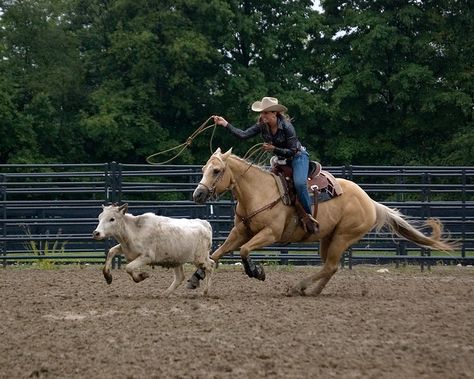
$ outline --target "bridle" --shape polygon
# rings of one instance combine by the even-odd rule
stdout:
[[[224,174],[225,170],[222,170],[210,186],[208,186],[200,181],[198,184],[204,187],[208,190],[209,195],[209,199],[213,200],[217,200],[219,195],[216,192],[216,187],[222,178]]]
[[[219,196],[223,194],[228,191],[232,191],[237,184],[240,178],[242,178],[253,165],[253,163],[249,163],[248,167],[245,170],[237,179],[226,188],[224,190],[221,194],[216,194],[216,188],[217,184],[221,181],[224,175],[227,168],[227,163],[219,156],[215,155],[214,157],[218,159],[222,163],[224,167],[220,173],[216,177],[210,186],[205,184],[200,181],[197,185],[201,185],[207,189],[209,194],[209,198],[212,200],[217,200]]]
[[[223,161],[220,157],[216,156],[215,157],[220,160],[224,167],[219,173],[214,180],[210,186],[207,185],[201,182],[197,185],[201,185],[207,189],[209,194],[209,198],[213,200],[217,200],[219,195],[216,193],[216,188],[217,184],[221,181],[225,173],[227,167],[227,163]],[[271,209],[282,200],[281,196],[276,199],[270,203],[252,212],[245,217],[238,214],[235,206],[235,212],[236,215],[244,224],[249,231],[250,229],[250,221],[253,217],[262,212],[268,209]],[[236,185],[239,179],[243,177],[247,172],[253,164],[252,162],[241,175],[228,187],[220,194],[221,195],[230,190],[231,192]],[[231,194],[235,197],[234,193]]]
[[[205,187],[208,191],[210,200],[217,200],[219,196],[216,192],[216,188],[217,184],[221,181],[225,173],[227,166],[227,165],[220,157],[216,156],[214,157],[220,160],[220,161],[224,166],[224,167],[215,178],[211,184],[210,186],[209,186],[205,184],[201,181],[197,184]],[[221,194],[224,193],[229,190],[232,190],[233,186],[233,185],[230,187],[225,189]]]

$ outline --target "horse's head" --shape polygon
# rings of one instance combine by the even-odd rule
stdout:
[[[203,175],[193,194],[193,200],[197,203],[205,203],[210,198],[214,198],[228,189],[230,185],[230,174],[226,171],[227,165],[227,158],[231,155],[232,149],[230,149],[226,152],[222,153],[219,147],[211,156],[205,165],[202,169]]]

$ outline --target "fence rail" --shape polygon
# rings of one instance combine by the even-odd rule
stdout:
[[[45,259],[67,261],[101,261],[114,241],[94,241],[91,236],[103,203],[128,202],[130,213],[152,212],[169,217],[205,218],[213,225],[214,247],[223,242],[232,226],[234,203],[230,196],[202,206],[192,202],[192,193],[201,176],[201,166],[186,166],[166,165],[158,166],[122,164],[113,162],[103,164],[72,165],[62,164],[38,165],[0,165],[0,261],[5,264]],[[326,168],[336,176],[355,181],[373,198],[418,220],[422,221],[429,217],[437,217],[443,222],[453,238],[461,242],[460,250],[451,254],[432,252],[390,235],[370,233],[346,252],[342,264],[402,262],[417,262],[423,264],[438,262],[474,264],[474,167],[339,166]],[[279,245],[275,244],[252,254],[255,259],[286,264],[319,264],[318,246],[306,244]],[[230,262],[238,260],[238,253],[234,252],[225,258]]]

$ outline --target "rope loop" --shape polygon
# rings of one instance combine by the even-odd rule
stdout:
[[[186,148],[190,146],[193,140],[200,134],[206,130],[213,127],[214,129],[210,141],[210,149],[212,155],[212,141],[214,134],[215,129],[217,125],[215,123],[208,125],[206,124],[212,119],[212,115],[203,123],[187,138],[185,142],[176,146],[159,152],[151,155],[146,158],[146,162],[152,165],[162,165],[170,162],[179,156]],[[171,151],[175,150],[180,149],[176,155],[169,159],[165,161],[159,162],[154,162],[153,158]]]

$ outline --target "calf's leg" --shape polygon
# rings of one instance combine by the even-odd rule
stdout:
[[[183,264],[179,266],[174,268],[174,279],[170,286],[167,290],[163,292],[163,296],[168,296],[184,281],[185,277],[184,273]]]
[[[105,279],[108,284],[112,284],[111,266],[113,258],[118,254],[120,255],[122,252],[120,244],[117,244],[108,251],[103,269],[103,274]]]
[[[146,265],[150,265],[152,261],[150,257],[144,256],[140,256],[134,260],[126,265],[125,269],[126,271],[132,278],[136,283],[140,282],[149,277],[149,274],[145,272],[134,272],[137,270],[141,267]]]

